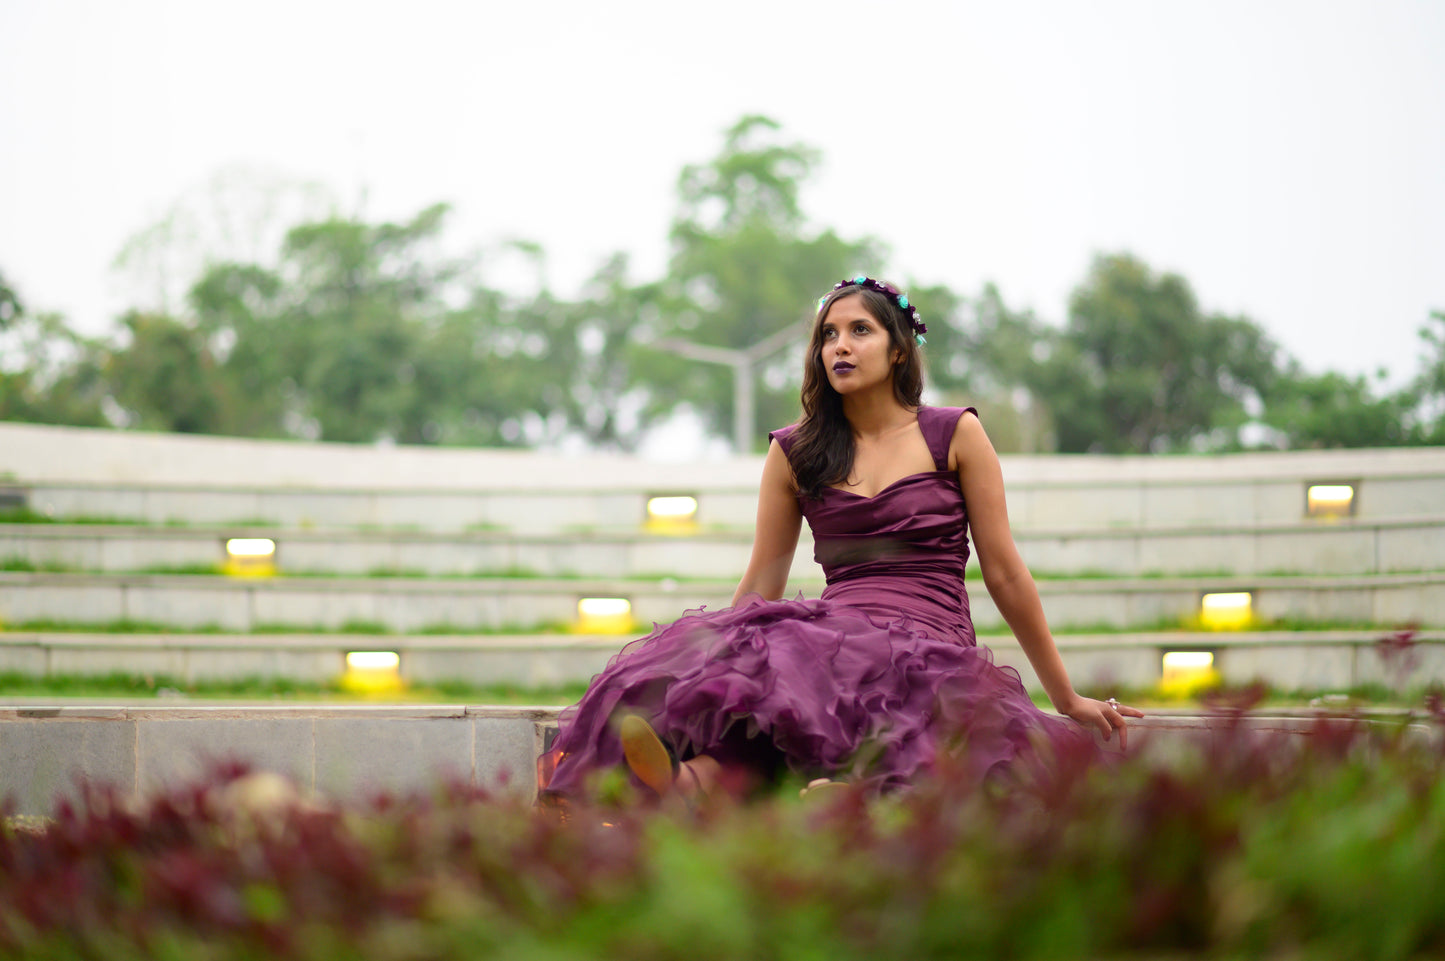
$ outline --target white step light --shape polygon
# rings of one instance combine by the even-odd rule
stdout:
[[[1351,484],[1310,484],[1306,490],[1306,500],[1307,516],[1315,518],[1336,519],[1352,516],[1354,512],[1354,503],[1355,487]]]
[[[387,651],[354,651],[346,653],[346,661],[348,669],[359,670],[367,670],[398,671],[400,660],[398,653]]]

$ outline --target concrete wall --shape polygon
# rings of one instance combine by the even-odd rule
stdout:
[[[305,792],[328,797],[357,798],[377,792],[427,791],[447,777],[528,797],[535,795],[535,762],[542,749],[543,731],[555,718],[555,710],[450,706],[344,707],[196,707],[21,706],[0,708],[0,797],[13,797],[20,813],[44,814],[58,797],[78,798],[81,780],[118,786],[128,796],[139,797],[202,777],[215,762],[237,760],[286,776]]]

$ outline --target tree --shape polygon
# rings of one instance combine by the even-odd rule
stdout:
[[[548,360],[553,372],[552,383],[543,400],[547,409],[560,411],[569,429],[580,435],[591,446],[632,452],[642,442],[647,424],[642,415],[649,397],[649,386],[640,372],[649,360],[647,349],[640,343],[660,326],[659,284],[632,284],[628,278],[628,257],[617,253],[603,263],[585,285],[582,298],[574,304],[554,305],[550,311],[531,310],[535,324],[546,330],[549,338]]]
[[[1258,326],[1246,318],[1202,314],[1187,281],[1174,274],[1157,275],[1138,259],[1122,254],[1096,257],[1087,279],[1072,293],[1068,323],[1062,332],[1045,345],[1045,355],[1030,374],[1031,384],[1052,413],[1059,450],[1069,452],[1098,451],[1116,453],[1187,449],[1215,430],[1232,436],[1249,418],[1249,410],[1274,377],[1278,349]]]
[[[1057,336],[1057,331],[1037,320],[1031,312],[1010,309],[994,284],[986,284],[976,297],[964,297],[941,285],[925,286],[914,284],[908,286],[910,298],[926,309],[927,345],[924,351],[929,383],[946,403],[962,406],[977,405],[987,426],[992,443],[1000,452],[1035,452],[1053,449],[1052,423],[1035,395],[1035,371],[1039,358]]]
[[[1410,390],[1414,415],[1418,422],[1417,442],[1435,445],[1445,445],[1445,311],[1432,311],[1426,323],[1417,331],[1426,351],[1421,361],[1421,370]]]
[[[187,298],[195,327],[213,361],[216,377],[224,383],[225,408],[220,432],[239,436],[272,437],[292,436],[295,432],[288,429],[288,413],[294,417],[294,382],[288,380],[291,350],[290,333],[279,318],[284,300],[282,279],[272,270],[255,264],[226,262],[212,265],[193,283]]]
[[[541,369],[550,343],[545,330],[533,328],[477,279],[470,263],[441,256],[437,247],[448,209],[439,204],[402,223],[376,223],[337,217],[298,225],[288,232],[273,269],[255,264],[214,264],[192,288],[189,298],[197,329],[206,337],[235,404],[225,420],[234,433],[268,436],[296,436],[365,442],[384,438],[406,443],[507,445],[542,439],[524,429],[523,420],[536,417],[546,380]]]
[[[76,334],[59,314],[47,312],[34,313],[22,309],[12,313],[0,335],[0,411],[0,420],[22,421],[83,426],[110,426],[104,412],[107,383],[102,373],[103,349],[98,341]]]
[[[1406,422],[1412,399],[1407,391],[1376,397],[1365,377],[1349,377],[1334,371],[1312,376],[1292,363],[1290,367],[1275,379],[1266,393],[1263,421],[1277,432],[1278,443],[1288,448],[1353,448],[1399,446],[1416,442],[1416,436]]]
[[[706,164],[685,167],[678,182],[679,210],[671,230],[673,252],[667,275],[648,301],[658,312],[657,322],[639,327],[639,338],[684,339],[699,346],[743,350],[792,327],[805,339],[814,301],[840,279],[880,259],[880,246],[872,240],[845,241],[830,230],[809,232],[799,204],[799,189],[818,161],[816,152],[803,144],[778,142],[779,124],[763,116],[746,116],[727,131],[721,152]],[[736,413],[730,374],[715,364],[678,363],[674,357],[639,358],[635,382],[649,387],[646,417],[655,418],[687,405],[696,411],[711,430],[727,435]],[[794,418],[801,367],[797,350],[760,364],[756,414],[763,425],[783,424]],[[763,435],[755,431],[752,446],[760,447]]]
[[[0,332],[6,330],[25,311],[18,295],[11,286],[1,271],[0,273]]]
[[[225,386],[218,374],[216,362],[199,330],[166,315],[132,312],[121,320],[130,337],[127,346],[109,351],[103,371],[115,401],[126,411],[126,426],[151,430],[190,433],[223,433],[227,429]]]
[[[204,183],[185,189],[158,220],[129,237],[115,258],[113,267],[130,290],[132,309],[149,314],[179,315],[196,280],[217,264],[258,264],[273,256],[294,224],[322,221],[339,205],[329,191],[320,185],[262,169],[237,166],[220,170]]]

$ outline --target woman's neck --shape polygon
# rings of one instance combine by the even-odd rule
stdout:
[[[848,394],[843,399],[843,411],[855,438],[864,441],[874,439],[913,422],[916,418],[916,412],[901,405],[889,385],[886,391],[873,391],[863,394]]]

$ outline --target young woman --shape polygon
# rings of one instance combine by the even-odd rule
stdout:
[[[576,706],[563,713],[559,735],[542,768],[553,768],[544,795],[580,794],[586,775],[602,767],[626,764],[637,779],[658,793],[707,791],[728,773],[771,780],[788,768],[804,777],[863,782],[876,791],[904,786],[947,751],[981,778],[1049,742],[1058,750],[1093,750],[1088,728],[1125,740],[1126,719],[1142,711],[1075,693],[1048,629],[1038,594],[1010,533],[999,460],[973,409],[921,407],[923,325],[915,308],[892,286],[864,276],[840,283],[820,303],[808,351],[799,423],[773,432],[764,466],[751,559],[728,610],[693,612],[622,649]],[[990,651],[976,644],[964,582],[970,529],[987,590],[1018,639],[1061,718],[1034,707],[1015,670],[994,665]],[[818,600],[782,600],[802,521],[807,519],[828,585]]]

